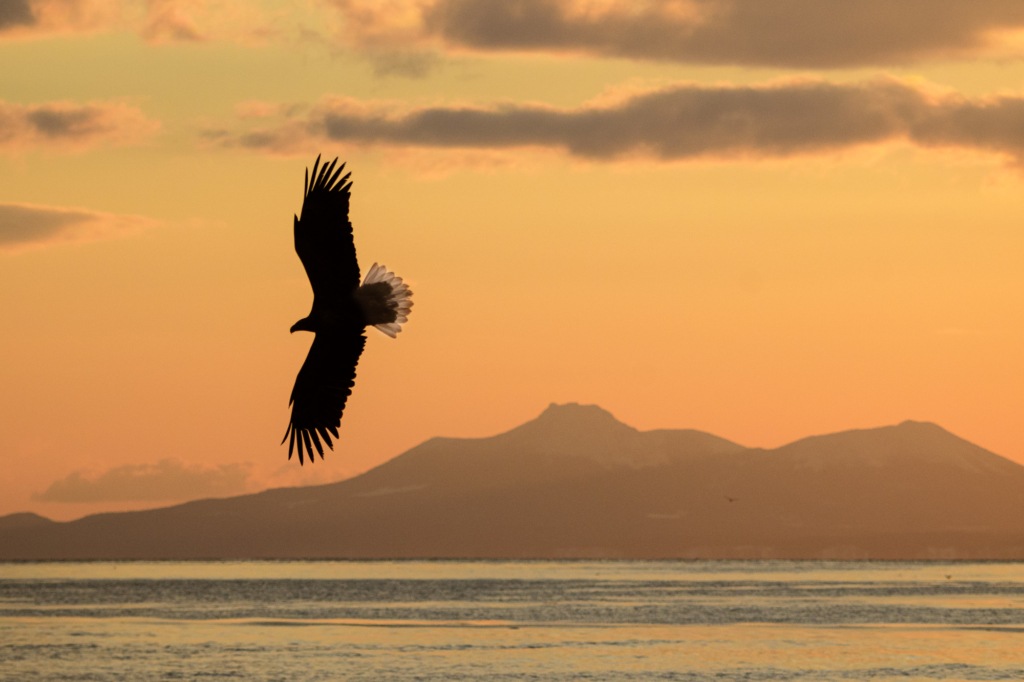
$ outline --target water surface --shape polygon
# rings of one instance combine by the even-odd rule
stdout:
[[[0,680],[107,680],[235,678],[251,680],[420,679],[485,680],[1024,680],[1024,563],[789,562],[783,561],[584,561],[551,562],[435,561],[255,561],[251,562],[78,562],[0,563]]]

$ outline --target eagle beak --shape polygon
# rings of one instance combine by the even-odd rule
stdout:
[[[310,321],[308,317],[300,320],[293,325],[290,329],[290,333],[293,333],[297,331],[315,331],[310,325]]]

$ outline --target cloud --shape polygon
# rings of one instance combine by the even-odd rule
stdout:
[[[81,209],[49,207],[26,204],[0,203],[0,253],[11,253],[69,243],[93,241],[121,237],[137,233],[143,229],[155,225],[156,221],[139,216],[110,214]]]
[[[346,43],[365,49],[378,73],[420,76],[437,63],[431,50],[541,52],[691,63],[802,68],[835,68],[905,64],[930,60],[1020,53],[1019,33],[1024,32],[1024,5],[1017,0],[695,0],[318,0],[306,3],[271,0],[0,0],[0,40],[45,37],[55,34],[131,30],[153,43],[219,40],[246,43],[286,38],[308,42],[308,37],[341,33]]]
[[[135,31],[148,42],[157,43],[221,40],[250,44],[264,42],[267,38],[282,35],[282,22],[291,28],[300,19],[297,7],[282,9],[280,3],[246,0],[0,0],[0,39],[32,39],[72,33],[89,33],[119,31]],[[267,4],[278,5],[275,11],[267,11]]]
[[[9,103],[0,100],[0,154],[39,148],[65,152],[80,151],[102,145],[119,145],[135,143],[159,130],[159,123],[145,117],[140,109],[120,102],[95,102],[84,104],[69,102],[54,102],[32,105]]]
[[[0,0],[0,39],[44,37],[55,34],[70,33],[87,33],[110,28],[118,23],[121,13],[121,3],[116,0]]]
[[[16,27],[35,25],[36,19],[31,7],[27,0],[0,0],[0,31]]]
[[[541,148],[560,150],[579,158],[595,161],[642,157],[663,161],[709,158],[776,158],[833,152],[866,145],[901,142],[927,148],[954,148],[1000,154],[1019,164],[1024,163],[1024,97],[967,98],[953,93],[941,93],[886,77],[848,85],[808,79],[755,86],[707,86],[685,83],[573,108],[511,103],[493,107],[441,106],[402,110],[398,105],[330,96],[300,115],[284,116],[273,124],[240,132],[208,131],[207,138],[214,143],[276,154],[308,153],[328,145],[382,146],[396,148],[486,149]]]
[[[1017,0],[633,0],[375,0],[327,0],[343,14],[348,39],[357,45],[374,48],[432,45],[455,50],[552,52],[692,63],[807,68],[831,68],[902,64],[940,58],[974,56],[1003,46],[1008,33],[1024,30],[1024,4]]]
[[[201,32],[194,17],[194,8],[188,7],[197,3],[186,3],[179,0],[149,0],[147,10],[145,23],[140,33],[147,41],[160,43],[180,41],[193,42],[203,41],[205,37]]]
[[[440,56],[434,52],[398,49],[394,50],[368,51],[364,53],[372,68],[376,77],[396,76],[417,79],[426,77],[442,63]]]
[[[113,468],[93,478],[87,478],[83,472],[76,471],[50,485],[44,492],[32,494],[34,500],[46,502],[77,503],[180,500],[227,496],[248,492],[251,465],[242,462],[210,468],[187,466],[177,460],[165,459],[156,464],[128,465]]]
[[[225,41],[252,45],[265,43],[269,39],[280,38],[290,31],[295,30],[295,24],[299,17],[296,7],[285,5],[274,10],[269,9],[266,2],[250,0],[146,0],[146,11],[141,23],[134,24],[140,35],[150,43]]]

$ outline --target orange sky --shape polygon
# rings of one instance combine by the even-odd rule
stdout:
[[[770,9],[755,0],[628,3],[524,0],[517,15],[482,0],[370,3],[359,0],[268,0],[260,4],[174,0],[15,0],[0,9],[0,392],[0,514],[29,510],[62,520],[97,511],[158,506],[194,497],[340,479],[367,469],[430,437],[491,435],[534,417],[550,402],[596,403],[637,428],[697,428],[752,446],[776,446],[807,435],[914,420],[929,420],[1004,456],[1024,463],[1024,192],[1024,11],[1016,1],[930,2],[925,23],[917,2],[879,16],[879,2],[829,4],[802,0]],[[286,461],[287,397],[313,336],[287,329],[310,310],[311,292],[291,243],[291,216],[300,210],[303,168],[320,152],[347,159],[354,178],[352,217],[361,264],[382,262],[411,282],[417,303],[409,323],[395,342],[371,330],[335,451],[312,467]]]

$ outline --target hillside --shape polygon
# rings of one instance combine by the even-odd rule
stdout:
[[[597,406],[553,405],[534,420],[497,436],[477,439],[434,438],[358,477],[328,485],[270,490],[258,494],[193,502],[156,510],[95,515],[63,524],[36,518],[22,524],[0,519],[0,559],[86,558],[557,557],[1024,558],[1024,467],[958,438],[934,424],[917,422],[811,437],[773,450],[749,449],[710,434],[689,430],[636,431]]]

